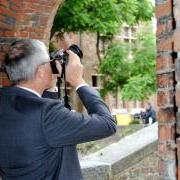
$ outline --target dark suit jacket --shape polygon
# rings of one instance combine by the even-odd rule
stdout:
[[[83,179],[81,173],[79,162],[76,149],[76,144],[106,137],[116,132],[116,126],[112,117],[108,109],[95,90],[89,87],[80,87],[77,92],[88,111],[89,115],[85,115],[80,113],[75,113],[65,108],[61,101],[47,98],[41,98],[30,92],[17,87],[6,87],[0,89],[0,167],[3,180],[79,180]]]

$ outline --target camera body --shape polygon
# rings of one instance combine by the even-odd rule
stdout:
[[[58,60],[62,66],[63,68],[66,64],[67,66],[68,61],[68,57],[69,55],[65,50],[61,49],[59,50],[58,50],[54,52],[53,51],[50,55],[51,63],[51,67],[53,74],[59,74],[59,73],[56,67],[55,61]],[[67,50],[71,50],[72,51],[79,56],[80,59],[83,58],[83,54],[80,48],[75,44],[71,45]]]

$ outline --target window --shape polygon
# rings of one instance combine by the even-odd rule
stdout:
[[[130,43],[130,39],[124,39],[125,44],[126,43]]]
[[[131,35],[134,39],[136,36],[136,28],[132,28],[131,31]]]
[[[129,37],[129,28],[128,27],[124,27],[124,36]]]
[[[92,77],[92,86],[98,89],[100,89],[102,84],[101,83],[101,76],[103,75],[99,74],[93,74]]]
[[[98,77],[96,75],[92,75],[92,85],[93,87],[97,87],[98,85]]]

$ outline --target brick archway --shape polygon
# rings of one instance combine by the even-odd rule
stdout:
[[[47,43],[48,43],[51,29],[55,14],[59,5],[59,4],[63,2],[63,0],[25,0],[27,1],[19,0],[1,0],[0,3],[0,66],[1,68],[1,63],[3,59],[4,53],[8,47],[9,43],[11,43],[14,39],[19,38],[26,38],[39,39]],[[2,85],[3,86],[8,84],[7,78],[5,74],[1,72],[0,73],[0,86]]]

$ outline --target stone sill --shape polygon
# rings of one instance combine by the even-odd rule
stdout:
[[[95,153],[89,155],[82,158],[80,162],[83,173],[84,178],[90,180],[96,179],[101,180],[107,180],[111,177],[112,177],[128,168],[142,160],[145,157],[152,153],[157,151],[158,133],[158,125],[159,124],[155,123],[152,125],[147,127],[140,130],[135,133],[128,136],[122,139],[118,142],[111,145]]]

